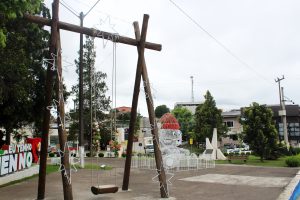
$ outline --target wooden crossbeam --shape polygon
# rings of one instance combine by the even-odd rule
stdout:
[[[117,42],[129,45],[137,46],[139,45],[139,41],[135,39],[118,35],[116,38],[116,34],[103,31],[91,28],[83,27],[64,22],[58,21],[57,24],[58,28],[61,29],[70,31],[80,33],[94,37],[97,37],[102,38],[108,40],[113,40]],[[51,19],[49,19],[41,17],[28,14],[24,14],[24,18],[30,22],[36,23],[42,25],[51,26]],[[160,44],[145,42],[145,48],[154,50],[159,51],[161,51],[162,47],[162,45]]]

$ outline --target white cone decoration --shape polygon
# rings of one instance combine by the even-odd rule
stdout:
[[[217,149],[218,148],[217,143],[217,128],[214,128],[213,130],[212,145],[214,149]]]
[[[206,138],[206,150],[203,152],[202,157],[214,160],[226,160],[226,158],[223,153],[222,153],[220,149],[218,149],[217,142],[217,130],[218,129],[214,128],[213,133],[212,141],[210,144],[209,138]]]
[[[214,149],[214,148],[210,142],[208,137],[207,139],[206,137],[206,149]]]

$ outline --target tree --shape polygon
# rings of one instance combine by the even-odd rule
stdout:
[[[107,76],[106,74],[100,71],[96,72],[94,67],[96,54],[94,46],[94,39],[87,36],[85,44],[83,46],[83,93],[84,111],[83,115],[84,121],[84,129],[86,134],[84,136],[85,140],[90,141],[90,123],[90,103],[91,87],[92,89],[92,108],[94,121],[97,122],[103,121],[105,119],[109,117],[104,112],[109,110],[110,106],[109,107],[110,100],[105,94],[108,89],[105,80]],[[74,121],[72,127],[78,127],[79,110],[71,111],[71,116]],[[79,84],[72,86],[72,92],[76,97],[75,102],[79,102]],[[72,128],[69,133],[71,138],[78,138],[78,131],[74,128]],[[75,62],[77,68],[76,71],[77,75],[79,72],[79,57]],[[107,130],[100,126],[100,132],[102,135],[101,130]]]
[[[170,109],[165,105],[160,105],[156,107],[155,110],[155,117],[160,118],[166,113],[169,113],[170,111]]]
[[[20,18],[24,15],[22,14],[27,12],[35,14],[39,12],[41,4],[41,0],[32,0],[30,1],[1,1],[0,4],[0,48],[4,48],[6,46],[7,36],[8,36],[10,31],[6,28],[6,24],[8,21],[15,20],[16,18]]]
[[[224,125],[223,120],[221,115],[222,111],[216,107],[216,102],[208,90],[204,96],[205,100],[205,101],[196,108],[195,119],[195,129],[193,138],[199,143],[204,142],[206,137],[211,138],[212,138],[213,130],[215,128],[217,128],[218,134],[218,138],[222,137],[225,133],[226,135],[227,127]]]
[[[277,131],[275,127],[274,122],[272,119],[273,114],[271,109],[266,107],[265,105],[260,105],[255,102],[249,107],[244,109],[240,120],[243,127],[243,136],[244,142],[249,144],[251,150],[260,156],[262,162],[264,158],[268,159],[277,155],[275,152],[278,147],[278,136]]]
[[[172,113],[178,121],[180,125],[180,129],[182,133],[183,140],[185,141],[188,139],[189,133],[193,131],[194,127],[194,123],[193,114],[186,108],[181,106],[177,106],[172,110],[171,114]]]
[[[35,24],[28,23],[24,20],[20,18],[14,18],[16,19],[5,20],[5,23],[0,20],[3,31],[5,28],[6,36],[6,48],[0,48],[0,121],[0,125],[6,129],[6,143],[10,145],[10,135],[14,128],[19,128],[34,121],[37,132],[41,129],[42,115],[44,106],[45,78],[46,73],[42,63],[43,59],[47,54],[46,49],[48,45],[49,34],[48,31],[43,30],[42,27]],[[43,8],[42,14],[47,17],[49,17],[47,8]],[[9,2],[21,2],[19,1],[5,1],[6,3],[0,3],[0,7]]]

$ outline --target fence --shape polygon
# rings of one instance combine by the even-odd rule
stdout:
[[[174,158],[174,159],[170,158],[167,157],[163,158],[164,164],[169,171],[182,171],[197,170],[209,168],[215,168],[215,160],[207,159],[200,158],[196,156],[186,156],[186,157],[178,159]],[[131,164],[132,168],[147,169],[156,170],[156,166],[155,159],[153,156],[133,156],[132,158],[132,162]]]

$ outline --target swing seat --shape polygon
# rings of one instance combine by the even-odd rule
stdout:
[[[116,193],[118,191],[118,187],[114,185],[101,185],[98,187],[93,186],[92,185],[91,190],[94,195],[102,194],[111,193]]]

